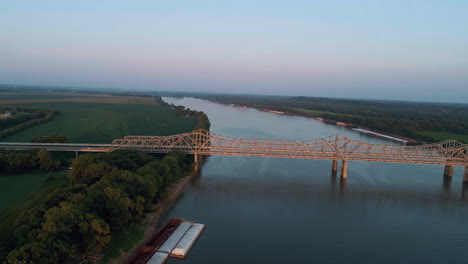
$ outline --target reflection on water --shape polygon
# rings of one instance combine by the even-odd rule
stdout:
[[[203,166],[200,177],[196,178],[166,217],[180,217],[208,224],[206,230],[185,261],[171,259],[169,263],[355,263],[446,263],[449,256],[451,262],[464,263],[468,257],[466,246],[468,231],[465,224],[468,217],[468,184],[462,184],[462,168],[455,168],[453,177],[443,177],[443,166],[431,165],[349,162],[348,179],[341,179],[339,175],[331,173],[331,161],[249,157],[210,156]],[[206,112],[212,124],[212,132],[232,137],[275,138],[306,140],[337,134],[374,144],[394,144],[389,142],[355,133],[349,129],[328,125],[311,119],[279,115],[248,109],[242,109],[189,98],[179,99],[165,98],[166,101]]]
[[[444,194],[446,195],[450,195],[450,189],[451,185],[452,177],[447,175],[443,175],[443,186]]]
[[[466,201],[468,201],[468,184],[467,182],[463,182],[462,184],[461,199],[461,200]]]

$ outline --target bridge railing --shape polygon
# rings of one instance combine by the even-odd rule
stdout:
[[[157,152],[167,152],[173,150],[181,150],[189,153],[258,156],[305,158],[326,158],[352,160],[392,161],[414,163],[432,163],[461,165],[468,164],[468,156],[467,152],[468,146],[452,140],[438,143],[416,146],[380,145],[366,143],[335,135],[324,138],[306,141],[254,139],[248,138],[232,138],[215,134],[202,130],[197,130],[193,132],[170,136],[128,136],[122,139],[114,140],[111,147],[115,149],[120,148],[136,149]]]

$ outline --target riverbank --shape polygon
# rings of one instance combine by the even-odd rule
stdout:
[[[221,104],[227,106],[239,108],[244,109],[255,109],[259,111],[271,113],[280,115],[297,116],[314,119],[330,125],[333,125],[341,127],[345,127],[351,130],[354,130],[358,133],[365,134],[369,136],[383,139],[398,143],[405,145],[414,145],[424,143],[411,138],[405,137],[384,131],[377,130],[351,123],[342,122],[332,119],[323,118],[322,115],[328,112],[307,110],[308,111],[300,111],[296,108],[284,107],[268,107],[264,105],[257,106],[248,104],[244,105],[240,105],[221,101],[214,99],[199,97],[193,97],[196,98],[206,100],[215,103]]]
[[[143,231],[143,237],[139,239],[139,241],[126,252],[121,252],[121,256],[117,258],[112,259],[106,263],[115,264],[122,264],[127,263],[130,258],[134,255],[155,235],[158,230],[162,225],[161,220],[165,215],[168,211],[172,207],[188,185],[195,177],[199,175],[200,171],[198,170],[194,170],[186,176],[170,187],[166,192],[167,196],[162,199],[159,203],[154,206],[153,212],[148,214],[144,222]]]

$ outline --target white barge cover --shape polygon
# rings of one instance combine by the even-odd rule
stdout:
[[[191,248],[202,232],[205,227],[205,225],[204,224],[194,223],[190,228],[180,240],[172,251],[171,254],[172,257],[185,258]]]
[[[168,260],[169,256],[169,254],[164,252],[156,252],[150,259],[146,264],[163,264]]]
[[[172,234],[158,250],[158,252],[164,252],[169,254],[177,244],[187,231],[192,225],[192,223],[188,222],[182,222]]]

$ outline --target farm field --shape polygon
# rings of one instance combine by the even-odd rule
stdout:
[[[446,132],[432,131],[425,131],[420,133],[423,135],[428,136],[433,138],[437,141],[441,141],[449,139],[452,139],[458,141],[462,143],[468,143],[468,135],[464,135],[451,133]]]
[[[11,89],[0,89],[0,100],[4,102],[15,100],[29,100],[46,99],[81,98],[86,98],[99,96],[99,94],[80,93],[66,92],[59,92],[57,91],[53,92],[45,90],[25,90],[21,89],[17,90]],[[102,94],[103,95],[107,96],[109,95]]]
[[[316,117],[320,117],[325,114],[331,114],[336,116],[351,117],[355,117],[358,115],[344,114],[339,114],[331,112],[314,110],[311,110],[303,108],[291,108],[289,107],[285,109],[287,109],[291,110],[294,112],[301,114],[310,115]]]
[[[53,121],[29,128],[4,139],[4,141],[15,142],[27,142],[38,136],[46,136],[54,134],[59,134],[69,138],[71,142],[84,143],[110,143],[114,139],[123,137],[127,135],[168,135],[177,133],[181,133],[193,130],[196,126],[198,121],[197,118],[177,116],[175,111],[165,106],[158,105],[101,103],[67,102],[55,102],[51,103],[15,104],[15,106],[37,108],[59,109],[60,113]]]

